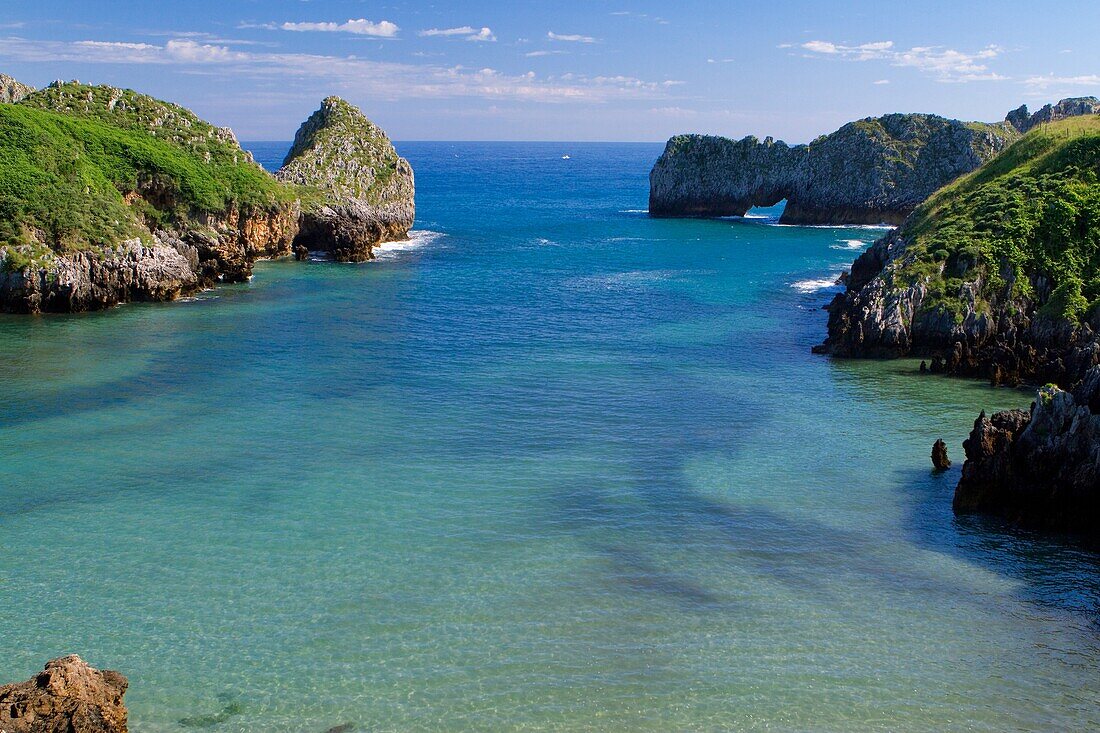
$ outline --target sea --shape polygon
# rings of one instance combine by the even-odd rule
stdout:
[[[417,223],[408,241],[383,246],[372,263],[261,262],[249,283],[221,286],[171,304],[130,304],[94,314],[0,317],[0,682],[27,679],[51,658],[70,653],[125,674],[132,731],[980,731],[1100,729],[1100,569],[1097,556],[1064,541],[950,511],[965,438],[979,412],[1028,406],[1033,393],[918,373],[917,361],[841,361],[810,353],[823,338],[836,278],[883,229],[779,226],[777,207],[716,220],[657,220],[647,217],[648,173],[662,147],[651,144],[399,142],[417,174]],[[276,169],[290,143],[249,143],[260,163]],[[928,456],[935,439],[945,439],[954,467],[936,475]]]

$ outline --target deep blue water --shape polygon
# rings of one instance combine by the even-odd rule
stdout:
[[[647,173],[661,146],[619,144],[399,143],[416,170],[418,215],[415,236],[363,264],[263,262],[249,284],[220,287],[182,303],[124,306],[105,313],[45,318],[0,317],[0,679],[25,679],[51,657],[71,652],[129,675],[133,730],[321,731],[349,722],[361,730],[1086,730],[1100,727],[1097,618],[1100,579],[1094,555],[986,520],[956,520],[949,509],[964,437],[978,411],[1026,405],[1031,395],[964,381],[916,377],[913,362],[835,362],[809,352],[824,335],[829,283],[880,231],[775,226],[773,210],[745,220],[663,221],[646,217]],[[947,439],[956,468],[934,476],[928,455],[936,437]],[[287,144],[251,144],[260,162],[276,167]]]

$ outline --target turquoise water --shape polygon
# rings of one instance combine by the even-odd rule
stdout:
[[[1029,394],[934,377],[916,378],[914,363],[833,362],[809,352],[824,335],[826,285],[878,232],[773,226],[768,220],[656,221],[645,217],[646,175],[660,145],[418,144],[400,146],[418,172],[418,235],[371,264],[264,262],[250,284],[222,287],[176,305],[132,305],[80,317],[0,318],[0,680],[25,679],[51,657],[71,652],[129,675],[132,728],[137,731],[322,731],[348,723],[360,730],[881,731],[1094,729],[1100,725],[1100,577],[1095,556],[985,520],[956,520],[949,509],[964,437],[978,410],[1027,405]],[[956,468],[932,475],[928,455],[935,438],[947,438]],[[283,149],[260,144],[257,156],[270,165]]]

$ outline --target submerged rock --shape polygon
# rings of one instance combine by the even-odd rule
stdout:
[[[71,655],[48,662],[43,671],[29,681],[0,686],[0,729],[6,733],[127,733],[127,711],[122,699],[129,683],[123,675],[114,671],[101,671],[91,667],[78,656]]]
[[[1071,393],[1052,385],[1042,388],[1030,410],[1015,410],[997,413],[990,418],[981,413],[964,445],[966,459],[952,505],[957,513],[979,512],[997,515],[1026,526],[1079,533],[1094,541],[1100,538],[1100,365],[1091,369]]]
[[[942,439],[937,439],[934,444],[932,449],[931,458],[934,468],[938,471],[944,471],[952,466],[948,456],[946,444]]]
[[[406,160],[398,156],[387,135],[354,106],[337,97],[329,97],[298,130],[294,143],[277,175],[283,181],[305,187],[311,191],[304,197],[299,233],[294,247],[326,251],[339,261],[362,261],[373,258],[373,248],[377,243],[405,239],[415,219],[414,180],[412,168]]]

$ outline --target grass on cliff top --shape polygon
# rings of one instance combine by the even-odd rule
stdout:
[[[1026,298],[1035,301],[1046,293],[1037,293],[1031,279],[1043,276],[1051,285],[1039,313],[1046,317],[1079,321],[1100,304],[1100,116],[1089,115],[1042,125],[1032,130],[983,167],[942,189],[917,209],[903,227],[912,260],[902,269],[902,277],[929,280],[930,295],[924,308],[944,308],[958,316],[961,312],[959,286],[975,279],[975,267],[983,278],[983,299]]]
[[[196,214],[225,212],[234,205],[244,208],[270,205],[293,198],[294,193],[252,163],[211,160],[140,129],[119,128],[91,117],[46,111],[21,104],[0,106],[0,247],[6,247],[5,269],[16,270],[48,261],[51,254],[90,248],[106,248],[133,236],[148,236],[150,228],[185,223]],[[148,195],[128,204],[124,194],[144,190]]]

